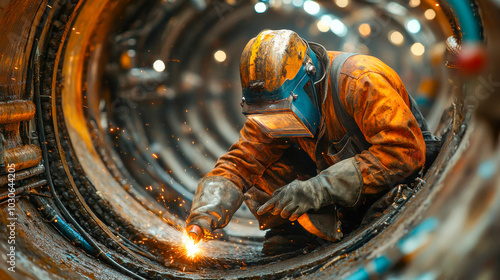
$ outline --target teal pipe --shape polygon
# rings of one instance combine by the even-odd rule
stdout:
[[[470,0],[446,0],[454,12],[458,20],[463,35],[463,39],[465,42],[478,43],[482,41],[481,34],[481,27],[478,20],[474,14],[471,4]]]
[[[50,205],[46,200],[40,197],[36,196],[31,196],[31,200],[35,205],[37,209],[44,219],[51,224],[66,238],[77,246],[81,247],[84,251],[94,256],[95,252],[92,246],[77,232],[71,228],[67,222],[63,219],[57,213]]]

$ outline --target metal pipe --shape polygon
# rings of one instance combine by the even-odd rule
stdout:
[[[28,184],[18,188],[15,188],[14,195],[16,195],[16,196],[24,192],[24,191],[28,191],[37,187],[39,187],[47,184],[47,180],[44,179],[39,181]],[[5,192],[7,193],[0,194],[0,204],[5,200],[12,197],[9,197],[9,194],[13,192]]]
[[[448,0],[447,2],[452,8],[458,20],[460,25],[460,29],[462,30],[463,38],[465,42],[470,42],[475,43],[481,41],[481,28],[476,19],[473,11],[471,7],[471,2],[468,0]]]
[[[6,171],[9,167],[9,164],[15,164],[15,171],[20,170],[32,167],[38,164],[42,157],[41,149],[37,146],[33,144],[29,144],[31,145],[27,145],[6,150],[4,154],[4,163]]]
[[[3,134],[4,133],[0,133],[0,170],[4,170],[5,167],[4,162],[5,147],[4,146],[5,138]]]
[[[44,219],[51,224],[65,237],[70,241],[76,245],[84,249],[88,254],[94,255],[95,251],[91,245],[79,234],[72,228],[62,219],[48,202],[44,199],[38,196],[32,196],[31,200],[36,207],[36,208]]]
[[[34,117],[35,113],[35,105],[32,101],[26,100],[15,100],[11,101],[0,102],[0,124],[7,124],[30,120]]]
[[[15,179],[18,180],[22,180],[36,175],[41,174],[45,171],[45,167],[43,165],[39,165],[29,169],[18,172],[15,173]],[[3,186],[9,182],[8,175],[5,175],[0,177],[0,186]]]

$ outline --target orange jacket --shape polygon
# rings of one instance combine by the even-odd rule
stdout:
[[[339,79],[339,91],[340,99],[345,109],[355,120],[371,147],[357,154],[353,151],[344,147],[346,129],[339,121],[334,111],[330,82],[327,95],[321,89],[322,117],[318,135],[314,138],[299,137],[285,138],[270,138],[251,122],[246,121],[240,133],[240,140],[233,144],[227,153],[219,158],[214,169],[205,176],[221,176],[229,179],[244,192],[254,185],[268,167],[277,160],[292,143],[297,143],[315,161],[318,170],[323,170],[343,159],[354,156],[361,170],[364,185],[363,194],[374,194],[386,191],[405,178],[422,168],[425,161],[425,144],[420,128],[410,110],[410,103],[407,91],[396,72],[378,59],[370,56],[357,55],[349,58],[342,67]],[[331,62],[339,52],[327,52]],[[271,194],[273,190],[263,190]]]

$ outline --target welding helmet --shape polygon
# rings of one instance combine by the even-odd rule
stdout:
[[[240,61],[240,77],[243,90],[242,105],[244,115],[270,137],[314,137],[318,128],[320,117],[320,110],[315,85],[322,79],[318,70],[321,69],[316,55],[311,49],[308,43],[291,30],[264,30],[248,42],[242,54]]]

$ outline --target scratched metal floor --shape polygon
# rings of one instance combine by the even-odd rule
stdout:
[[[49,175],[41,174],[18,182],[18,186],[39,180],[46,184],[36,190],[61,219],[71,224],[70,215],[74,220],[73,228],[96,246],[83,250],[68,234],[60,233],[36,209],[37,198],[24,196],[16,202],[16,273],[10,272],[6,254],[10,251],[8,227],[0,226],[0,279],[169,279],[257,279],[303,278],[308,279],[337,279],[378,275],[384,278],[463,279],[499,279],[500,240],[500,171],[498,65],[493,63],[467,77],[461,76],[455,67],[457,46],[449,37],[460,37],[457,21],[444,1],[356,1],[324,1],[316,15],[312,6],[301,1],[268,1],[265,10],[249,1],[166,1],[56,0],[36,1],[0,1],[0,37],[9,39],[0,43],[1,101],[24,99],[37,104],[37,116],[32,120],[21,124],[31,144],[39,145],[43,152],[43,166]],[[219,233],[218,239],[203,245],[204,257],[195,263],[187,259],[179,248],[182,228],[198,178],[210,170],[217,159],[238,136],[238,131],[244,120],[239,110],[240,89],[238,67],[240,53],[247,41],[264,28],[292,28],[309,40],[320,42],[328,48],[367,53],[378,57],[396,69],[425,112],[432,128],[445,141],[440,156],[407,201],[397,204],[372,223],[356,230],[338,243],[329,243],[311,251],[299,251],[275,257],[264,257],[260,251],[263,234],[247,209],[242,207],[228,227]],[[476,19],[486,43],[487,61],[500,61],[496,50],[500,36],[495,28],[499,7],[491,1],[477,1]],[[9,223],[8,206],[2,203],[0,212],[4,225]],[[419,41],[426,51],[421,55],[412,47]],[[395,31],[405,37],[401,43],[395,39]]]

